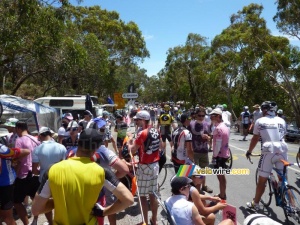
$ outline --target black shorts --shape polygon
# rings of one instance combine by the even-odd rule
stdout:
[[[249,124],[243,124],[243,128],[247,130],[249,128]]]
[[[31,177],[30,175],[25,178],[22,179],[16,178],[14,188],[14,203],[22,203],[24,200],[26,196],[30,196],[33,199],[38,189],[40,184],[38,176],[35,176]]]
[[[13,200],[14,186],[12,185],[8,185],[10,186],[0,186],[0,210],[10,210],[13,206]]]
[[[117,148],[121,148],[123,145],[124,138],[117,137]]]
[[[227,169],[227,167],[226,162],[228,158],[224,158],[218,157],[216,159],[216,163],[214,167],[214,168],[218,169],[220,167],[226,169]]]
[[[166,142],[166,138],[170,143],[172,139],[171,134],[163,134],[165,135],[161,135],[162,141],[165,142]]]

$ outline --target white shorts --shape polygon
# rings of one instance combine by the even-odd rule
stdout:
[[[261,157],[260,158],[258,166],[259,176],[264,177],[268,177],[270,174],[273,168],[273,166],[274,164],[276,168],[282,172],[284,167],[283,163],[280,160],[280,159],[287,160],[287,152],[277,153],[273,153],[267,152],[269,153],[262,153]]]
[[[140,197],[141,196],[147,196],[148,194],[152,194],[153,191],[156,192],[158,191],[158,181],[159,166],[158,162],[154,162],[156,163],[148,164],[139,164],[137,171],[137,183],[139,190]]]

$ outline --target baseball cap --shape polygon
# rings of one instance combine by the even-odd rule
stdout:
[[[3,137],[8,135],[9,133],[7,129],[5,128],[0,128],[0,137]]]
[[[150,115],[146,110],[143,110],[139,111],[136,115],[134,119],[149,120],[150,120]]]
[[[260,108],[260,105],[258,104],[256,104],[252,107],[257,109]]]
[[[88,129],[83,130],[80,134],[78,142],[78,146],[83,147],[84,149],[92,151],[97,149],[102,144],[103,140],[103,135],[99,134],[101,133],[95,129],[91,128],[86,128]]]
[[[175,176],[171,181],[171,187],[173,191],[178,191],[183,187],[193,182],[192,181],[190,178],[186,177],[179,177]]]
[[[188,114],[182,114],[180,117],[180,122],[183,123],[187,120],[191,120],[191,116]]]
[[[89,110],[85,110],[83,113],[83,115],[87,115],[92,116],[92,114]]]
[[[210,115],[216,114],[217,115],[222,115],[222,110],[220,108],[216,108],[212,110],[209,114]]]
[[[63,118],[62,116],[63,119],[68,119],[69,121],[73,120],[73,117],[71,113],[67,113],[63,114]]]
[[[16,126],[16,124],[19,120],[16,118],[9,118],[9,120],[8,118],[4,124],[5,126],[14,127]]]
[[[77,122],[76,121],[73,121],[69,122],[69,123],[67,127],[66,131],[70,131],[72,127],[73,128],[78,128],[79,126]]]
[[[46,127],[41,127],[39,130],[39,134],[38,132],[39,135],[44,133],[48,133],[47,132],[51,134],[55,134],[54,133],[50,128]]]

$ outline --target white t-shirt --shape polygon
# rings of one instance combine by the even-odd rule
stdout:
[[[229,127],[231,126],[231,121],[230,123],[231,117],[231,113],[228,111],[222,111],[222,119],[226,126]]]
[[[194,225],[194,223],[192,219],[192,208],[194,204],[194,203],[187,201],[186,196],[182,195],[176,195],[169,197],[166,201],[166,206],[170,212],[172,216],[173,216],[176,223],[176,224],[193,225]]]
[[[286,125],[285,121],[281,118],[280,117],[272,116],[267,115],[267,116],[259,118],[256,122],[254,126],[253,134],[258,135],[260,135],[262,140],[262,151],[265,152],[277,153],[286,152],[287,150],[287,145],[284,140],[284,137],[286,133]]]
[[[243,225],[259,225],[279,225],[281,224],[273,220],[265,215],[255,213],[257,214],[251,214],[245,218]]]
[[[262,112],[259,108],[259,110],[255,110],[253,113],[253,122],[254,124],[257,120],[258,119],[262,117],[263,115],[262,116]]]

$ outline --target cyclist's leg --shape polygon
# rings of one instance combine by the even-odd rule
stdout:
[[[260,158],[258,166],[259,176],[257,185],[256,190],[254,201],[255,204],[258,204],[265,190],[265,183],[266,183],[271,172],[273,167],[272,159],[274,155],[273,153],[263,153]]]

